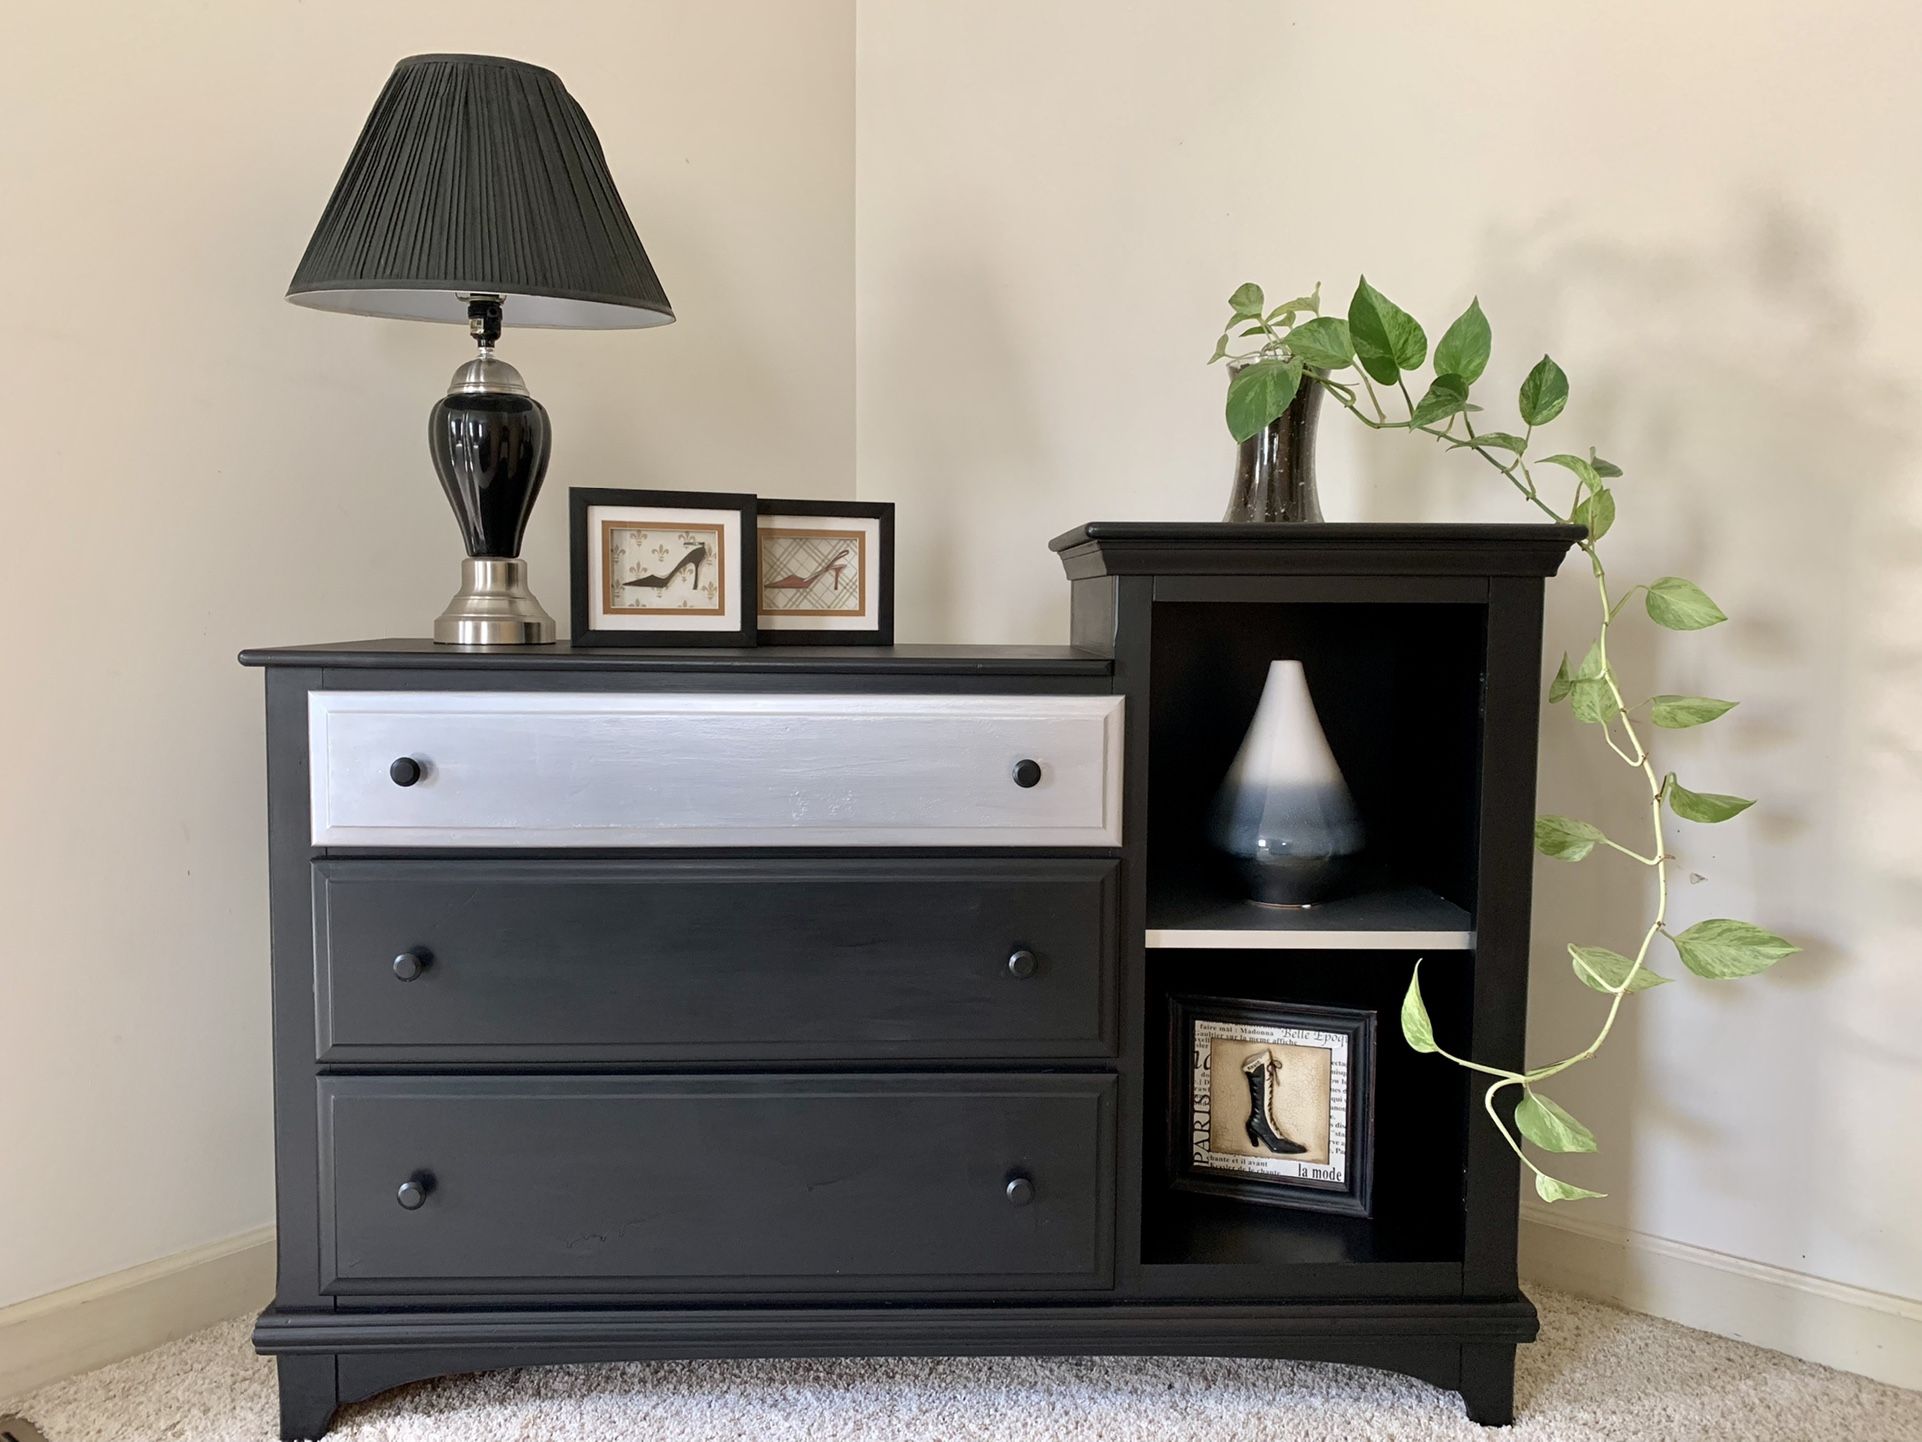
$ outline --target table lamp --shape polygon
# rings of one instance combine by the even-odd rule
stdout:
[[[514,367],[493,353],[503,325],[585,329],[635,328],[672,322],[674,312],[632,225],[587,117],[553,72],[521,61],[480,55],[422,55],[400,60],[374,106],[291,282],[286,299],[309,307],[363,315],[468,324],[479,354],[459,368],[429,417],[428,438],[433,462],[467,545],[460,589],[433,626],[434,641],[455,644],[537,644],[555,640],[554,622],[531,593],[519,547],[550,456],[550,421]]]

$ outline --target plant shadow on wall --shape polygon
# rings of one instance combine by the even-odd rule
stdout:
[[[1655,627],[1617,628],[1619,665],[1651,689],[1702,690],[1743,699],[1743,706],[1715,727],[1659,733],[1666,764],[1724,786],[1761,775],[1762,803],[1730,827],[1671,827],[1680,914],[1689,919],[1747,906],[1784,921],[1807,951],[1754,987],[1694,986],[1678,1008],[1671,988],[1634,1007],[1607,1050],[1568,1083],[1572,1107],[1612,1144],[1645,1127],[1657,1145],[1638,1154],[1683,1158],[1689,1192],[1740,1208],[1766,1195],[1782,1253],[1806,1253],[1824,1234],[1887,1239],[1887,1219],[1817,1168],[1789,1165],[1757,1135],[1811,1136],[1852,1105],[1824,1053],[1860,1055],[1878,1021],[1863,1014],[1878,949],[1823,922],[1856,911],[1849,888],[1866,876],[1907,897],[1906,915],[1922,915],[1922,868],[1914,851],[1858,846],[1853,819],[1879,809],[1898,831],[1922,797],[1922,749],[1899,724],[1877,735],[1864,721],[1864,687],[1885,672],[1920,670],[1889,583],[1903,566],[1915,570],[1918,532],[1893,493],[1902,450],[1893,418],[1913,402],[1864,351],[1862,313],[1842,283],[1821,221],[1764,200],[1732,206],[1728,221],[1686,246],[1633,246],[1557,219],[1493,232],[1482,269],[1503,276],[1504,310],[1550,317],[1558,341],[1597,337],[1581,360],[1575,418],[1625,459],[1620,539],[1638,576],[1670,570],[1701,579],[1734,616],[1712,648]],[[1540,862],[1531,1036],[1546,1056],[1582,1045],[1593,1008],[1567,986],[1562,937],[1612,935],[1653,898],[1642,868]],[[1619,765],[1583,728],[1551,709],[1541,741],[1545,808],[1582,814],[1613,837],[1630,833],[1637,808],[1616,782]],[[1549,589],[1548,635],[1555,650],[1589,621],[1583,578],[1571,573]],[[1866,794],[1844,758],[1864,756],[1902,777]],[[1608,1164],[1611,1186],[1633,1185],[1620,1152]],[[1861,1151],[1828,1159],[1846,1172],[1874,1161]],[[1922,676],[1894,695],[1922,698]],[[1452,476],[1457,493],[1480,478]]]
[[[1788,1165],[1756,1132],[1809,1136],[1851,1111],[1852,1089],[1822,1057],[1879,1053],[1883,1065],[1906,1066],[1894,1043],[1910,999],[1873,1006],[1878,956],[1905,954],[1905,938],[1810,931],[1825,915],[1922,917],[1922,865],[1914,848],[1872,844],[1871,833],[1904,837],[1922,791],[1922,752],[1905,721],[1922,690],[1922,659],[1902,629],[1901,573],[1916,574],[1922,534],[1894,491],[1903,449],[1893,422],[1915,399],[1877,376],[1862,341],[1862,315],[1839,282],[1820,223],[1767,202],[1740,207],[1731,222],[1688,248],[1635,248],[1552,225],[1494,237],[1489,264],[1527,313],[1558,315],[1558,332],[1607,336],[1595,359],[1583,362],[1580,417],[1619,442],[1645,504],[1622,510],[1625,550],[1704,581],[1736,618],[1713,653],[1653,626],[1619,630],[1621,666],[1634,677],[1743,698],[1743,707],[1715,728],[1661,733],[1664,758],[1682,774],[1767,776],[1765,801],[1733,826],[1671,829],[1684,916],[1716,915],[1747,892],[1770,917],[1790,917],[1807,952],[1754,988],[1695,987],[1683,1008],[1631,1009],[1630,1024],[1570,1091],[1575,1110],[1613,1140],[1645,1125],[1687,1145],[1689,1190],[1740,1207],[1768,1195],[1783,1252],[1806,1253],[1826,1234],[1887,1247],[1888,1222],[1869,1189],[1836,1186],[1823,1169]],[[1535,1038],[1546,1054],[1579,1045],[1590,1009],[1566,987],[1559,937],[1607,935],[1648,900],[1647,878],[1633,865],[1558,875],[1559,863],[1544,860],[1536,936]],[[1597,757],[1586,729],[1550,715],[1541,768],[1555,809],[1577,810],[1615,836],[1635,822],[1606,751]],[[1550,589],[1550,637],[1571,636],[1587,618],[1583,588],[1573,575]],[[1875,1164],[1861,1131],[1857,1151],[1828,1156],[1844,1175]],[[1886,726],[1875,727],[1870,685],[1889,702]],[[1866,758],[1875,780],[1852,774],[1849,758]],[[1645,1043],[1664,1055],[1653,1067],[1636,1053]],[[1727,1068],[1749,1037],[1751,1062]]]
[[[1586,600],[1571,607],[1572,576],[1557,588],[1550,652],[1581,625],[1570,612],[1586,608],[1586,631],[1551,683],[1548,769],[1578,768],[1594,817],[1542,816],[1536,830],[1543,855],[1605,873],[1548,890],[1560,963],[1544,989],[1579,981],[1597,995],[1579,1040],[1556,1025],[1549,1059],[1523,1073],[1498,1072],[1450,1054],[1451,1039],[1432,1033],[1415,974],[1402,1019],[1407,1042],[1485,1074],[1488,1115],[1532,1171],[1538,1193],[1548,1202],[1599,1195],[1554,1176],[1530,1154],[1594,1151],[1595,1135],[1545,1090],[1598,1052],[1638,996],[1687,971],[1717,983],[1764,971],[1799,948],[1749,920],[1676,918],[1677,892],[1714,873],[1712,831],[1753,804],[1687,780],[1715,773],[1717,759],[1695,733],[1733,709],[1729,701],[1661,689],[1665,675],[1715,675],[1716,661],[1684,650],[1726,617],[1701,586],[1681,576],[1612,576],[1606,563],[1619,493],[1626,517],[1661,519],[1663,556],[1738,574],[1797,575],[1796,594],[1807,594],[1812,536],[1802,524],[1780,538],[1780,517],[1805,511],[1819,477],[1883,477],[1895,437],[1872,427],[1876,399],[1859,396],[1851,327],[1820,277],[1819,247],[1794,217],[1765,209],[1737,244],[1690,253],[1642,253],[1554,235],[1503,242],[1498,274],[1541,275],[1611,320],[1612,355],[1660,357],[1661,371],[1688,379],[1679,405],[1642,370],[1601,366],[1583,426],[1642,441],[1663,475],[1642,483],[1555,426],[1571,391],[1563,369],[1544,355],[1513,396],[1476,388],[1491,352],[1491,327],[1474,302],[1436,340],[1364,279],[1343,312],[1314,293],[1274,306],[1252,285],[1237,290],[1217,357],[1239,360],[1227,403],[1230,430],[1241,441],[1281,416],[1302,386],[1317,386],[1367,429],[1404,432],[1402,444],[1450,451],[1545,518],[1588,525],[1581,559]],[[1812,689],[1802,658],[1822,654],[1824,633],[1759,586],[1737,668],[1762,682],[1764,709],[1813,727]],[[1777,806],[1772,841],[1812,828],[1822,792],[1796,786]],[[1824,488],[1819,529],[1850,530],[1849,503],[1869,500],[1847,484]],[[1837,965],[1834,949],[1819,943],[1779,984],[1812,989]],[[1720,1118],[1671,1109],[1662,1120],[1681,1130],[1714,1131]],[[1794,898],[1806,877],[1761,875],[1760,895]],[[1730,749],[1779,748],[1783,735],[1765,724]],[[1562,1019],[1585,1011],[1560,996],[1540,1007]],[[1621,317],[1652,332],[1623,345]],[[1627,783],[1639,801],[1598,803]],[[1636,1058],[1616,1056],[1612,1076],[1626,1067],[1632,1093]],[[1837,456],[1837,427],[1858,454]],[[1790,551],[1758,567],[1757,550]],[[1850,546],[1826,547],[1838,569]],[[1815,355],[1784,340],[1805,333]],[[1784,862],[1771,850],[1754,869]],[[1769,339],[1744,346],[1744,329]]]

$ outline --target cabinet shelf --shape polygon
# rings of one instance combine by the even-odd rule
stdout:
[[[1476,941],[1469,913],[1424,887],[1406,886],[1371,891],[1299,909],[1280,909],[1197,890],[1150,898],[1146,939],[1148,948],[1267,950],[1470,950]]]
[[[1447,1209],[1388,1205],[1389,1216],[1371,1219],[1251,1205],[1230,1200],[1163,1191],[1155,1200],[1153,1232],[1144,1235],[1144,1266],[1239,1269],[1266,1277],[1260,1284],[1272,1288],[1287,1287],[1286,1272],[1295,1267],[1374,1266],[1397,1264],[1426,1264],[1459,1269],[1462,1257],[1461,1218]]]

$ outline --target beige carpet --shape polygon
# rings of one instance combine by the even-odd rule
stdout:
[[[1500,1439],[1504,1442],[1720,1442],[1922,1442],[1922,1393],[1903,1391],[1678,1326],[1553,1294],[1538,1294],[1544,1338],[1520,1353],[1517,1426],[1495,1434],[1469,1424],[1456,1397],[1411,1380],[1343,1366],[1254,1361],[1139,1359],[1022,1359],[640,1364],[526,1369],[416,1384],[344,1410],[330,1436],[345,1442],[693,1442],[816,1442],[1044,1442],[1426,1442],[1430,1439]],[[266,1442],[276,1436],[271,1363],[252,1354],[244,1318],[1,1407],[27,1416],[54,1442]]]

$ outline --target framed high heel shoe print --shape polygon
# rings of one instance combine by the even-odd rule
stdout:
[[[763,499],[758,504],[759,579],[756,598],[759,642],[764,645],[891,645],[893,641],[894,507],[892,503]]]
[[[569,492],[572,643],[577,646],[648,647],[672,645],[751,646],[757,642],[753,579],[759,568],[754,496],[743,494],[572,487]]]
[[[1170,996],[1169,1184],[1178,1189],[1216,1194],[1268,1205],[1369,1216],[1371,1205],[1375,1012],[1216,997]]]

